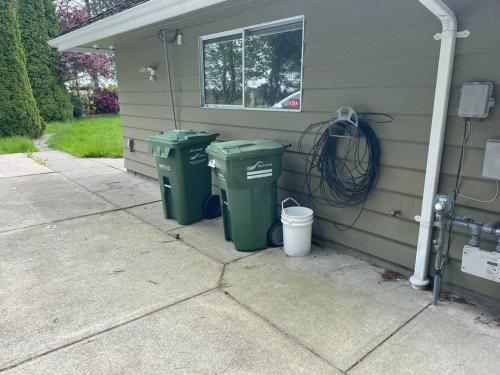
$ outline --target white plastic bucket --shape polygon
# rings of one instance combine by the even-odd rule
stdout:
[[[313,211],[309,208],[300,206],[299,203],[292,198],[288,198],[282,201],[281,221],[283,225],[283,242],[286,255],[291,256],[307,256],[311,251],[312,225],[314,220]],[[288,201],[293,201],[297,206],[286,207],[285,209],[284,204]]]

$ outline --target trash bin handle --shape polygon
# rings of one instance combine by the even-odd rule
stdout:
[[[282,209],[283,211],[285,207],[284,206],[285,202],[289,201],[293,201],[296,205],[300,207],[301,205],[294,199],[290,197],[289,197],[282,201],[281,207],[282,205]]]
[[[292,146],[291,145],[290,143],[280,142],[285,150],[286,149]]]
[[[231,152],[230,150],[234,150],[237,149],[240,153],[241,151],[241,146],[239,145],[235,145],[233,146],[228,146],[224,147],[224,150],[228,151],[228,153],[232,153]]]

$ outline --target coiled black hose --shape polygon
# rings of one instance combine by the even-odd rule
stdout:
[[[353,132],[351,137],[341,138],[332,136],[330,132],[331,120],[316,123],[309,126],[301,135],[298,145],[306,164],[305,180],[302,190],[307,196],[309,204],[313,201],[317,203],[337,207],[348,207],[362,204],[360,211],[353,223],[347,226],[335,225],[340,230],[346,230],[352,227],[359,218],[364,208],[368,195],[374,187],[379,176],[381,151],[379,140],[369,123],[387,123],[393,120],[389,115],[376,113],[359,113],[358,129]],[[312,136],[312,145],[309,151],[305,151],[305,144]],[[313,184],[312,179],[316,175],[319,179],[319,184]],[[348,124],[339,123],[335,126],[351,126]]]

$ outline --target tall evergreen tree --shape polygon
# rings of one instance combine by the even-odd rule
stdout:
[[[47,18],[47,14],[49,10],[45,8],[46,0],[18,0],[18,16],[21,35],[26,57],[28,73],[35,98],[42,117],[47,121],[57,120],[60,121],[68,120],[72,115],[72,107],[69,96],[62,82],[56,75],[55,70],[60,63],[58,52],[51,48],[48,44],[49,37],[54,35],[55,30],[53,24],[49,26],[48,22],[53,22],[56,18]],[[49,11],[54,11],[53,6],[51,6]]]
[[[40,116],[32,91],[26,67],[26,62],[17,19],[16,2],[11,0],[0,0],[0,115],[0,137],[17,135],[33,137],[37,137],[43,134],[45,124]]]
[[[47,30],[49,38],[53,38],[57,36],[60,30],[59,25],[56,14],[56,3],[52,0],[43,0]]]

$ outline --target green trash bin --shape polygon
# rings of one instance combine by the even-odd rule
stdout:
[[[237,250],[244,251],[251,251],[266,248],[268,231],[277,219],[277,180],[281,173],[281,161],[283,152],[290,145],[270,140],[237,140],[227,142],[213,143],[208,146],[206,151],[210,158],[209,165],[214,169],[219,189],[224,226],[224,232],[226,240],[232,240]]]
[[[200,220],[206,217],[214,217],[220,215],[220,202],[218,197],[211,194],[211,171],[207,164],[208,158],[204,150],[219,134],[184,130],[173,130],[157,135],[151,136],[147,142],[150,153],[156,157],[157,170],[165,217],[175,219],[180,224],[189,224]]]

